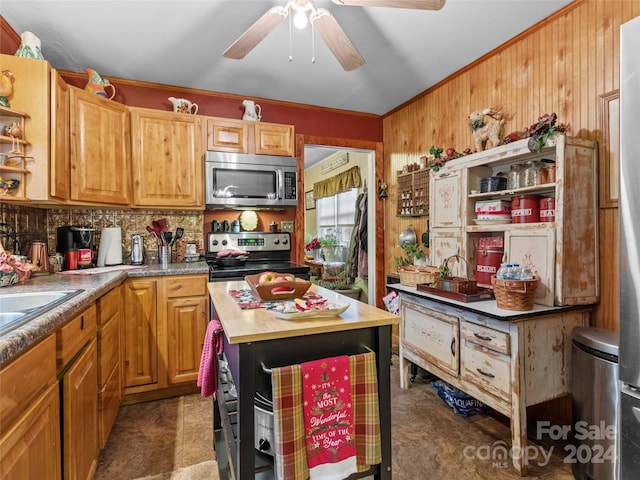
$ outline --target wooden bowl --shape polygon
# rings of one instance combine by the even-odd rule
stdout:
[[[311,286],[311,282],[298,278],[294,277],[294,281],[277,281],[260,284],[259,281],[261,274],[249,275],[245,276],[245,280],[249,285],[254,294],[263,300],[289,300],[302,297]],[[285,275],[284,273],[275,275]]]

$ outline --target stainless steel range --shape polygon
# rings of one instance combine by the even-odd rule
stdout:
[[[271,271],[279,273],[290,273],[300,278],[309,279],[310,267],[295,263],[290,260],[291,252],[291,242],[290,233],[286,232],[275,233],[271,232],[209,232],[207,239],[207,245],[205,257],[209,267],[209,280],[213,282],[218,281],[243,280],[246,275],[251,275],[266,271]],[[229,249],[242,250],[249,253],[246,259],[236,262],[224,262],[217,256],[218,252]]]

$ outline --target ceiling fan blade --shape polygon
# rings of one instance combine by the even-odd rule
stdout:
[[[335,3],[340,5],[363,6],[399,8],[430,10],[440,10],[444,5],[446,0],[331,0]]]
[[[311,22],[335,57],[346,71],[354,70],[364,65],[365,61],[347,36],[336,20],[326,9],[318,8],[310,15]]]
[[[223,53],[224,57],[235,59],[242,59],[254,48],[286,18],[288,14],[288,9],[284,7],[278,6],[270,9],[252,25]]]

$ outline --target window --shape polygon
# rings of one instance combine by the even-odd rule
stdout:
[[[356,203],[358,196],[358,188],[353,188],[333,196],[321,198],[316,201],[316,218],[319,238],[322,238],[332,231],[336,233],[341,244],[345,246],[349,246],[352,232],[354,225],[355,214],[357,206]]]

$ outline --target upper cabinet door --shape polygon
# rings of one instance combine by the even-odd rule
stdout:
[[[133,207],[199,208],[204,208],[203,184],[203,162],[200,137],[201,131],[201,120],[198,116],[148,109],[130,108],[131,120],[132,148]]]
[[[246,122],[238,120],[217,118],[211,118],[207,120],[207,149],[213,151],[244,153],[248,153],[249,141],[249,128]]]
[[[62,200],[68,200],[69,196],[69,186],[70,178],[69,169],[70,136],[69,138],[70,99],[69,87],[56,70],[52,70],[51,75],[51,130],[52,140],[50,164],[50,196]]]
[[[262,154],[290,156],[294,156],[294,127],[291,125],[286,125],[263,123],[257,122],[254,127],[255,137],[255,153]]]
[[[70,172],[71,200],[102,204],[130,205],[130,161],[129,146],[130,140],[128,112],[126,106],[117,102],[105,99],[95,94],[70,86],[70,99],[71,167]]]
[[[462,225],[461,194],[461,172],[459,171],[447,171],[440,173],[432,173],[430,187],[432,201],[430,203],[430,218],[432,227],[459,227]]]

